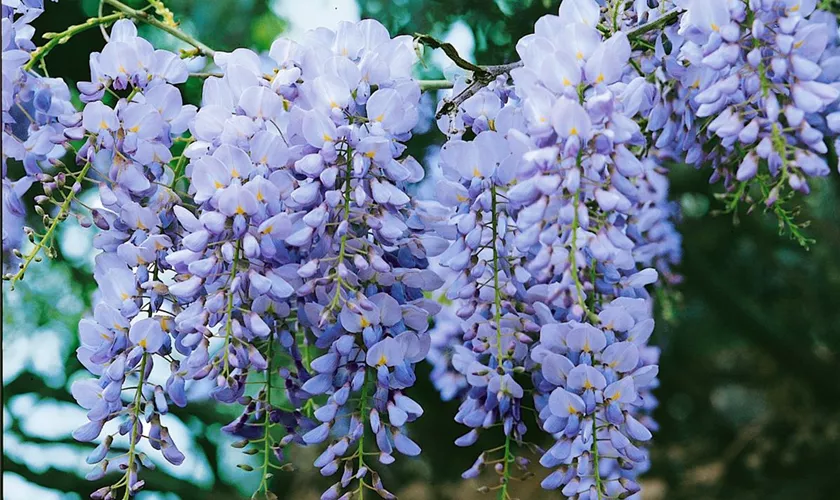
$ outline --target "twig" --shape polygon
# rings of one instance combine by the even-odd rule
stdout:
[[[637,38],[655,29],[668,25],[677,20],[684,10],[680,8],[673,8],[655,20],[649,22],[625,33],[631,41],[635,38]]]
[[[29,71],[40,61],[54,48],[60,44],[64,44],[77,34],[87,30],[96,26],[105,26],[123,17],[124,13],[115,13],[111,15],[88,19],[85,23],[71,26],[61,33],[45,33],[42,37],[49,40],[47,43],[32,52],[30,60],[23,68],[25,71]]]
[[[463,59],[458,53],[457,49],[451,43],[442,42],[431,36],[426,34],[415,33],[414,37],[415,43],[417,43],[428,46],[434,49],[440,49],[459,67],[472,72],[480,74],[486,71],[482,67]]]
[[[447,114],[454,112],[464,102],[501,75],[508,75],[513,70],[524,65],[521,61],[501,65],[481,66],[467,61],[460,56],[454,46],[448,43],[442,42],[429,35],[421,34],[415,34],[415,42],[434,48],[440,48],[457,66],[470,72],[469,84],[465,89],[450,99],[444,99],[443,104],[436,115],[438,119]],[[626,32],[626,36],[632,41],[651,31],[675,22],[684,11],[678,7],[670,10],[657,19]],[[420,82],[422,90],[434,90],[452,87],[436,81]]]
[[[523,61],[518,61],[510,64],[488,66],[480,67],[481,71],[480,73],[473,72],[470,78],[470,83],[466,88],[450,99],[444,99],[443,104],[436,115],[437,120],[445,115],[454,112],[465,101],[477,93],[482,88],[486,86],[500,76],[509,74],[512,70],[523,66]]]
[[[25,272],[38,255],[40,251],[44,248],[45,244],[50,244],[50,239],[58,226],[70,213],[72,203],[78,191],[71,187],[57,213],[49,227],[43,236],[34,247],[19,266],[18,272],[14,275],[8,274],[2,278],[10,282],[10,289],[13,290],[16,283],[24,278]],[[88,171],[92,167],[92,162],[87,162],[81,171],[77,183],[81,183]]]

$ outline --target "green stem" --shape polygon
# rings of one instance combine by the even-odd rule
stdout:
[[[125,14],[118,12],[111,15],[88,19],[85,23],[71,26],[61,33],[48,33],[43,36],[49,39],[47,43],[33,51],[29,62],[22,68],[26,71],[30,71],[40,61],[54,48],[58,45],[66,43],[71,38],[76,35],[91,28],[98,26],[106,26],[117,20],[123,18]]]
[[[509,498],[508,489],[510,478],[510,464],[512,460],[511,451],[511,437],[509,432],[505,437],[504,452],[504,466],[501,481],[501,487],[499,491],[498,500],[506,500]]]
[[[123,500],[128,500],[131,496],[129,479],[132,472],[136,455],[135,450],[139,426],[140,411],[139,412],[145,375],[148,353],[144,353],[142,357],[139,372],[139,381],[136,389],[132,411],[134,412],[135,421],[132,429],[128,453],[128,466],[124,477],[125,489]]]
[[[421,91],[430,91],[435,90],[450,89],[454,86],[453,82],[446,80],[418,80]]]
[[[619,12],[624,5],[626,0],[617,0],[613,8],[612,17],[612,27],[611,32],[614,33],[618,30],[618,20]]]
[[[64,220],[69,212],[71,204],[76,194],[71,185],[71,188],[60,208],[58,214],[54,217],[50,226],[47,231],[23,261],[18,272],[13,276],[9,278],[10,283],[10,287],[13,291],[15,283],[23,278],[28,267],[51,237],[62,220]],[[92,164],[88,161],[80,172],[79,179],[84,179]]]
[[[178,160],[173,171],[173,179],[170,185],[170,189],[174,189],[177,182],[181,177],[185,169],[188,159],[184,153],[191,143],[195,141],[195,137],[189,137],[185,142],[184,147]]]
[[[360,401],[360,412],[359,417],[362,427],[362,432],[359,438],[357,447],[358,461],[358,470],[365,466],[364,457],[364,447],[365,427],[367,424],[367,406],[370,387],[370,380],[367,375],[367,368],[365,368],[365,374]],[[359,485],[356,491],[359,500],[363,500],[364,496],[364,490],[365,486],[364,482],[364,478],[359,478]]]
[[[590,280],[594,288],[597,276],[596,269],[596,259],[593,258],[590,263]],[[600,295],[593,293],[591,296],[590,308],[595,309],[596,305],[600,305]]]
[[[270,432],[271,424],[270,418],[271,400],[272,350],[273,338],[273,334],[269,334],[267,352],[267,362],[268,366],[266,370],[265,393],[264,424],[264,450],[263,448],[264,459],[262,467],[262,476],[260,486],[257,491],[263,491],[268,494],[268,477],[270,466],[270,461],[271,445],[272,445]]]
[[[599,456],[597,442],[597,437],[596,414],[593,414],[592,428],[593,438],[592,450],[595,481],[597,490],[598,500],[602,500],[602,483],[599,468]]]
[[[194,47],[198,52],[211,57],[215,56],[215,51],[203,43],[199,41],[177,28],[160,21],[146,12],[134,9],[117,0],[103,0],[103,1],[129,17],[144,22],[161,30],[177,38]]]
[[[500,367],[505,356],[502,349],[501,314],[501,293],[499,279],[499,265],[498,244],[497,240],[498,236],[497,205],[497,193],[495,183],[491,187],[491,209],[492,215],[491,224],[492,230],[493,272],[494,294],[494,318],[496,329],[497,351],[497,360]]]
[[[574,280],[577,298],[577,301],[583,310],[587,318],[597,324],[601,320],[589,308],[584,300],[583,289],[578,270],[577,261],[577,233],[580,225],[578,211],[578,207],[580,203],[580,191],[575,192],[574,201],[574,212],[572,225],[570,242],[571,246],[569,259],[570,263],[570,271]],[[580,163],[580,153],[578,153],[578,163]]]
[[[351,184],[352,176],[352,150],[348,150],[347,155],[345,175],[344,204],[344,211],[343,209],[344,220],[349,225],[351,202],[352,188]],[[349,226],[346,232],[342,235],[337,263],[337,265],[342,264],[346,253],[346,247],[347,235],[349,232]]]
[[[232,334],[232,322],[233,302],[234,292],[229,290],[228,295],[228,301],[226,311],[225,336],[224,351],[223,357],[224,367],[222,374],[227,377],[229,373],[229,350],[230,338]],[[240,253],[241,244],[238,241],[235,250],[233,262],[231,270],[229,285],[232,285],[237,273],[238,264]]]
[[[491,221],[492,235],[494,299],[494,319],[496,330],[498,365],[501,366],[505,356],[502,346],[503,339],[501,329],[501,291],[499,277],[498,230],[498,202],[496,184],[491,185],[491,207],[492,217]],[[504,466],[498,498],[500,500],[506,500],[509,496],[507,491],[510,478],[511,440],[510,432],[505,435],[504,454],[503,458]]]
[[[344,192],[344,202],[343,217],[348,226],[341,238],[339,252],[336,261],[335,271],[336,283],[336,289],[335,294],[328,307],[328,309],[332,310],[339,306],[341,292],[344,285],[344,280],[338,273],[338,268],[343,264],[346,254],[347,237],[350,229],[349,226],[352,189],[351,183],[352,177],[352,149],[348,149],[346,156],[346,162]]]
[[[302,353],[302,361],[304,366],[308,372],[311,371],[311,366],[312,356],[306,335],[306,330],[302,324],[298,319],[297,324],[297,336],[302,339],[302,343],[300,344]],[[314,413],[314,400],[311,398],[306,401],[302,412],[312,419]]]

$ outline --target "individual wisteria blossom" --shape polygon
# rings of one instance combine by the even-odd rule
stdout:
[[[69,89],[61,79],[45,77],[26,67],[36,47],[32,40],[35,31],[31,24],[44,10],[43,0],[2,2],[2,113],[2,189],[3,233],[2,237],[4,270],[15,260],[11,252],[19,248],[23,238],[23,221],[27,210],[20,199],[36,181],[42,183],[47,192],[64,189],[65,178],[54,179],[50,174],[63,156],[68,141],[62,134],[64,127],[61,119],[74,113]],[[22,163],[22,170],[16,165],[9,165],[11,159]]]

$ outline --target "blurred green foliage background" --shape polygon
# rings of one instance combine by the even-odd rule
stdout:
[[[684,263],[679,269],[685,282],[659,294],[654,342],[662,348],[657,431],[652,449],[653,469],[644,478],[646,498],[691,499],[835,499],[840,468],[840,248],[839,173],[812,185],[813,193],[800,201],[803,218],[813,221],[806,232],[818,241],[808,252],[779,234],[773,217],[762,213],[716,216],[718,187],[707,184],[708,173],[679,165],[671,168],[672,196],[683,208]],[[73,441],[69,433],[85,418],[68,393],[71,382],[85,373],[75,357],[76,325],[88,309],[93,288],[91,235],[69,221],[62,229],[59,259],[33,266],[16,291],[3,290],[3,499],[83,499],[97,486],[83,479],[89,448]],[[242,46],[265,51],[278,35],[298,36],[307,28],[366,17],[376,18],[393,33],[426,33],[455,42],[466,56],[484,65],[514,61],[516,43],[543,13],[556,13],[557,0],[285,0],[167,0],[183,28],[217,50],[230,50]],[[219,429],[236,415],[234,410],[204,402],[176,412],[190,458],[181,468],[162,466],[145,477],[149,489],[137,499],[248,499],[257,478],[234,467],[244,459]],[[452,421],[458,402],[442,403],[428,380],[428,367],[423,366],[413,394],[428,411],[412,428],[425,453],[417,460],[401,459],[384,478],[403,499],[486,498],[475,492],[478,482],[462,482],[458,475],[473,462],[476,449],[458,449],[451,442],[463,431]],[[93,29],[56,48],[47,59],[50,72],[73,82],[88,78],[87,54],[103,46],[102,34]],[[274,491],[281,499],[317,498],[327,482],[310,466],[315,450],[303,450],[295,460],[302,470],[274,477]],[[49,6],[36,24],[37,32],[58,31],[96,15],[98,0],[65,0]],[[443,138],[433,126],[413,140],[414,153],[420,158]],[[561,498],[540,490],[536,478],[513,488],[520,498]],[[444,60],[427,54],[423,77],[446,77]],[[174,39],[143,26],[141,30],[157,47],[180,47]],[[201,82],[188,82],[183,90],[197,104]],[[126,2],[139,7],[144,1]]]

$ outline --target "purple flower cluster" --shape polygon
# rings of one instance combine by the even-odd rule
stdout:
[[[630,496],[640,490],[632,478],[646,467],[646,454],[640,447],[656,425],[643,415],[656,403],[647,394],[655,383],[657,351],[645,345],[653,328],[646,286],[657,281],[657,268],[671,281],[678,280],[669,267],[680,259],[680,240],[673,227],[674,208],[667,203],[667,181],[655,158],[645,156],[646,139],[636,121],[651,110],[655,88],[631,70],[631,45],[622,31],[605,39],[596,28],[602,12],[594,1],[565,1],[558,16],[544,16],[517,47],[524,66],[512,71],[513,87],[501,79],[467,98],[454,115],[442,118],[439,124],[451,137],[440,153],[443,178],[437,185],[437,199],[454,210],[435,231],[451,245],[439,256],[441,265],[453,272],[446,298],[456,300],[455,313],[461,318],[464,346],[447,358],[466,380],[465,398],[455,419],[473,429],[455,443],[470,446],[480,430],[501,422],[506,437],[501,459],[490,459],[495,450],[482,453],[464,477],[475,477],[485,464],[494,464],[501,478],[497,487],[506,496],[512,463],[524,469],[524,460],[511,451],[513,443],[523,444],[524,425],[520,418],[526,391],[517,379],[520,373],[531,375],[540,426],[557,440],[540,462],[555,471],[542,482],[547,489],[561,488],[570,497]],[[438,367],[439,381],[450,372]],[[453,393],[457,386],[441,387]]]
[[[455,368],[464,366],[464,363],[471,362],[473,358],[472,351],[463,345],[461,341],[464,333],[460,319],[456,316],[453,304],[445,307],[435,316],[434,325],[430,330],[431,344],[426,360],[432,367],[430,377],[442,400],[447,401],[462,397],[469,386],[463,369]]]
[[[73,434],[80,442],[98,439],[107,421],[121,420],[117,431],[108,433],[87,461],[97,465],[88,477],[96,480],[111,471],[123,471],[122,479],[93,493],[93,498],[115,498],[121,488],[132,495],[144,486],[139,470],[153,465],[135,446],[144,438],[172,464],[180,464],[184,459],[160,419],[168,412],[169,400],[182,407],[185,403],[184,383],[173,375],[162,387],[149,379],[155,362],[170,362],[173,350],[174,313],[166,303],[169,293],[161,278],[171,267],[165,258],[178,236],[173,208],[182,202],[173,187],[177,175],[170,165],[172,144],[185,132],[197,109],[183,105],[179,91],[173,85],[187,80],[186,65],[173,53],[155,50],[139,36],[130,20],[117,21],[102,52],[91,54],[91,71],[94,82],[80,82],[78,86],[85,106],[64,131],[65,137],[85,141],[76,158],[84,173],[94,171],[99,179],[99,195],[104,208],[92,210],[93,221],[101,231],[94,238],[94,246],[103,251],[96,258],[95,276],[98,288],[93,318],[81,320],[79,359],[98,379],[80,380],[73,385],[73,396],[87,410],[90,421]],[[128,436],[129,452],[109,458],[109,449],[118,435]],[[100,101],[106,92],[121,95],[113,107]]]
[[[145,486],[139,472],[155,464],[136,447],[143,439],[173,465],[185,460],[165,426],[171,404],[182,408],[206,390],[219,403],[240,405],[242,413],[223,428],[264,459],[259,491],[271,498],[268,479],[291,445],[322,447],[314,463],[323,476],[341,475],[321,499],[351,499],[369,490],[392,499],[370,457],[385,465],[422,451],[407,426],[425,412],[410,396],[417,362],[431,361],[433,382],[445,400],[462,400],[455,419],[469,429],[455,444],[471,447],[482,433],[502,431],[503,445],[482,452],[462,477],[475,477],[490,464],[497,473],[500,498],[510,498],[509,482],[531,476],[522,448],[539,449],[545,487],[579,499],[638,497],[637,475],[649,466],[645,444],[652,438],[659,350],[647,344],[654,328],[649,287],[680,282],[673,269],[681,257],[677,208],[668,199],[667,159],[711,165],[739,200],[755,184],[773,205],[785,186],[807,193],[807,178],[828,174],[826,154],[840,126],[837,22],[805,0],[562,1],[558,15],[544,16],[516,46],[522,63],[475,74],[456,83],[438,127],[446,134],[433,201],[412,200],[408,186],[424,180],[424,168],[407,153],[407,144],[420,120],[421,87],[411,74],[416,55],[411,37],[392,36],[371,19],[308,32],[299,42],[278,38],[264,56],[245,49],[214,53],[214,71],[204,82],[201,107],[185,105],[177,86],[191,77],[183,59],[140,38],[131,20],[117,20],[102,51],[90,55],[91,80],[77,83],[84,109],[76,113],[66,84],[28,69],[44,56],[33,46],[31,22],[44,8],[39,0],[3,2],[3,211],[23,218],[22,195],[38,180],[44,191],[35,201],[60,205],[54,218],[36,207],[48,227],[16,278],[70,214],[97,226],[93,316],[80,321],[78,359],[96,378],[77,381],[71,391],[90,420],[73,434],[78,441],[99,443],[88,458],[94,480],[114,471],[122,477],[91,495],[100,499],[132,496]],[[85,182],[97,185],[102,208],[88,208],[74,200]],[[528,410],[552,444],[526,442]],[[54,172],[72,140],[79,171]],[[3,228],[3,249],[18,245],[19,236]],[[169,369],[167,378],[152,372],[156,363]],[[91,218],[72,213],[84,206]]]
[[[656,148],[696,165],[710,165],[714,170],[712,180],[723,179],[727,188],[739,199],[747,192],[747,184],[756,183],[762,188],[761,199],[770,205],[783,198],[787,187],[803,193],[809,193],[808,178],[826,176],[830,170],[825,158],[828,151],[828,138],[840,130],[840,115],[828,114],[840,95],[837,72],[833,65],[837,52],[837,25],[834,16],[815,9],[816,1],[788,0],[754,0],[747,2],[689,0],[678,3],[685,8],[678,25],[667,29],[655,38],[655,52],[642,69],[656,76],[660,86],[658,102],[651,112],[646,128],[654,134]]]
[[[30,24],[43,12],[43,0],[27,0],[2,4],[2,193],[4,265],[10,262],[5,253],[20,246],[23,235],[22,220],[27,212],[21,198],[36,181],[44,183],[44,189],[49,192],[64,188],[64,178],[55,179],[49,174],[65,152],[67,141],[63,134],[64,126],[60,119],[75,112],[70,101],[70,91],[61,79],[44,77],[25,67],[36,47],[32,41],[34,30]],[[23,172],[9,171],[9,158],[23,163]]]
[[[521,255],[514,243],[521,231],[515,224],[516,213],[508,200],[508,191],[514,181],[520,152],[513,150],[507,136],[510,130],[522,125],[522,112],[505,78],[500,78],[464,101],[455,115],[441,117],[439,127],[450,136],[440,153],[440,165],[443,177],[436,185],[436,194],[442,208],[425,207],[437,237],[448,244],[436,259],[450,274],[445,294],[446,299],[453,301],[454,325],[446,325],[446,316],[439,316],[437,329],[462,334],[463,345],[453,347],[451,354],[441,349],[436,350],[435,383],[446,397],[464,394],[455,420],[472,429],[455,442],[460,446],[471,446],[478,438],[480,430],[501,424],[506,446],[480,454],[473,466],[463,473],[464,478],[476,477],[486,463],[494,463],[500,474],[507,475],[513,463],[524,469],[528,462],[514,453],[509,443],[522,441],[526,428],[522,413],[525,393],[518,376],[527,364],[529,333],[535,333],[539,328],[528,315],[522,314]],[[452,93],[463,91],[464,82],[459,82]],[[451,369],[441,363],[451,363]]]
[[[245,412],[225,429],[250,441],[263,440],[281,458],[284,445],[330,443],[315,463],[326,477],[342,471],[342,479],[326,492],[323,498],[338,498],[351,482],[388,496],[378,476],[366,463],[365,433],[373,435],[383,464],[394,462],[393,451],[412,456],[420,451],[403,426],[424,412],[404,391],[414,384],[413,365],[424,359],[429,347],[428,316],[437,312],[438,305],[423,298],[423,291],[436,289],[441,281],[427,266],[423,221],[411,216],[412,204],[403,187],[422,180],[423,168],[405,152],[404,144],[418,119],[419,86],[409,77],[414,55],[410,37],[391,38],[379,22],[342,23],[336,32],[323,29],[310,32],[301,43],[279,38],[265,58],[243,49],[214,56],[224,75],[206,79],[202,106],[189,128],[194,139],[184,154],[191,159],[186,169],[195,210],[175,209],[180,237],[166,260],[176,274],[167,291],[182,311],[174,319],[175,346],[186,357],[171,366],[177,380],[215,379],[214,399],[245,404]],[[265,385],[255,397],[246,392],[246,383],[256,375]],[[291,408],[271,403],[272,390],[284,389]],[[277,422],[286,427],[286,437],[276,442],[268,431]],[[270,362],[281,355],[290,361],[279,368]]]

